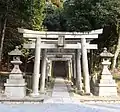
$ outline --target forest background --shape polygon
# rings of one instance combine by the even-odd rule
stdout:
[[[120,12],[120,0],[67,0],[63,1],[63,0],[13,0],[0,0],[0,71],[9,71],[9,65],[10,57],[8,56],[8,52],[9,52],[15,48],[15,46],[19,46],[22,50],[24,54],[23,59],[23,64],[27,63],[28,58],[32,57],[32,53],[30,53],[28,49],[23,49],[22,46],[24,42],[28,41],[24,39],[21,34],[19,34],[17,29],[18,27],[23,28],[42,31],[68,31],[73,32],[71,31],[80,32],[89,31],[97,29],[103,28],[103,34],[99,35],[99,38],[90,43],[94,43],[98,44],[98,50],[92,50],[90,54],[90,56],[92,60],[90,64],[91,70],[91,74],[100,70],[100,59],[99,55],[101,51],[102,51],[104,47],[107,47],[109,52],[113,53],[114,55],[112,62],[111,70],[118,71],[119,73],[120,65]]]

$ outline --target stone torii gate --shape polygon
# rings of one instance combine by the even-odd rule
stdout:
[[[40,83],[40,91],[42,92],[44,91],[46,71],[46,66],[47,50],[52,49],[56,49],[60,50],[63,49],[71,50],[71,49],[76,51],[77,49],[77,53],[75,54],[76,60],[77,61],[73,63],[75,64],[77,69],[76,74],[77,74],[76,78],[77,84],[77,88],[81,91],[82,91],[82,87],[81,70],[81,54],[82,56],[82,63],[83,73],[85,80],[85,92],[86,94],[90,94],[90,88],[89,71],[88,64],[87,49],[97,49],[97,45],[95,44],[90,44],[90,41],[96,38],[98,38],[98,34],[100,34],[102,33],[102,29],[97,30],[89,32],[82,32],[84,33],[78,32],[60,32],[36,31],[25,29],[18,28],[18,32],[21,33],[23,33],[23,37],[31,40],[28,44],[24,44],[24,48],[35,49],[35,59],[34,64],[33,83],[33,90],[31,95],[34,96],[38,96],[39,94],[39,89],[38,91],[39,86],[40,68],[40,63],[41,49],[45,49],[43,51],[42,66],[42,70],[41,75],[42,79]],[[62,55],[62,52],[61,53]]]

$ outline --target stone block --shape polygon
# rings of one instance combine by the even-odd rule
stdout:
[[[102,96],[117,96],[117,91],[116,84],[99,84],[99,94],[97,95]]]
[[[6,97],[11,98],[16,98],[20,99],[25,97],[26,95],[26,83],[22,84],[17,83],[19,84],[6,83],[4,84],[5,88],[5,93]]]
[[[16,74],[18,73],[14,74],[12,72],[9,76],[9,80],[8,78],[5,84],[4,82],[5,89],[5,93],[6,97],[11,99],[12,97],[12,99],[15,98],[20,99],[25,97],[26,95],[26,86],[25,79],[23,79],[22,74]]]

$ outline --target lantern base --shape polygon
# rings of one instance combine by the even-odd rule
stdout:
[[[26,95],[26,85],[25,81],[21,76],[23,75],[14,74],[14,78],[12,73],[11,75],[10,73],[9,79],[6,80],[8,81],[4,84],[5,88],[5,93],[6,97],[14,99],[12,98],[15,98],[20,99],[25,97]]]
[[[98,96],[117,96],[117,91],[116,84],[113,85],[109,84],[99,84],[99,92]]]
[[[102,75],[101,77],[100,84],[98,86],[98,96],[117,96],[117,86],[115,82],[115,80],[113,80],[112,75]]]

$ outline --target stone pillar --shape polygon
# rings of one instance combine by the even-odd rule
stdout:
[[[81,69],[81,60],[80,62],[81,56],[80,49],[78,49],[77,52],[77,80],[76,78],[77,82],[77,86],[76,84],[78,90],[81,92],[82,92],[82,82]]]
[[[47,70],[48,82],[49,82],[52,75],[51,76],[52,65],[52,61],[48,60]]]
[[[41,39],[39,38],[36,39],[35,50],[35,56],[34,67],[33,80],[33,89],[32,87],[33,90],[31,94],[31,96],[38,96],[39,94],[38,90],[39,86],[40,70],[40,62],[41,48],[40,47]]]
[[[46,60],[46,49],[43,50],[42,64],[41,78],[40,85],[40,92],[43,93],[44,93],[45,84],[46,70],[46,63],[47,65]]]
[[[83,73],[85,80],[85,92],[86,94],[90,94],[90,81],[89,76],[88,63],[87,51],[86,44],[86,39],[85,38],[81,38],[81,45],[82,59]]]
[[[71,76],[71,80],[72,82],[73,72],[73,68],[72,57],[70,61],[70,66]]]
[[[76,63],[75,54],[73,57],[73,72],[74,84],[76,81],[75,82],[76,77]]]
[[[72,73],[72,63],[70,59],[68,62],[68,69],[69,73],[68,76],[68,80],[71,81]]]
[[[46,55],[46,71],[45,76],[46,74],[45,78],[45,81],[48,81],[48,60]]]

